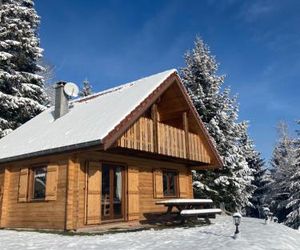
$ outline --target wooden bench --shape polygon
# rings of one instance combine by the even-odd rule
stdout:
[[[170,199],[168,200],[156,201],[156,205],[163,205],[167,207],[167,211],[164,215],[170,215],[174,207],[178,211],[174,212],[177,214],[177,218],[180,218],[182,223],[184,223],[188,218],[195,217],[193,218],[203,217],[209,222],[209,218],[215,218],[216,213],[217,214],[221,214],[222,210],[221,209],[213,208],[208,208],[213,205],[213,201],[210,199]]]
[[[207,209],[186,209],[181,211],[180,214],[181,215],[183,219],[182,218],[182,223],[184,223],[188,217],[194,217],[198,218],[200,216],[206,216],[204,217],[207,223],[208,222],[209,224],[209,217],[207,216],[212,215],[221,214],[222,212],[222,210],[217,208],[209,208]]]

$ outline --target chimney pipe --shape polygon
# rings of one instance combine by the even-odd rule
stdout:
[[[55,105],[54,116],[55,120],[61,117],[67,113],[68,113],[69,109],[68,100],[68,96],[65,94],[64,89],[66,82],[61,81],[57,83],[56,82],[55,91]]]

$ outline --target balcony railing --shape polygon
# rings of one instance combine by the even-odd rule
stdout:
[[[131,126],[118,141],[117,145],[121,147],[135,149],[150,152],[154,152],[153,133],[153,121],[150,119],[146,119],[148,118],[141,117],[138,121]]]
[[[167,155],[182,158],[186,158],[186,149],[185,134],[184,130],[178,129],[165,124],[159,123],[158,124],[158,153],[165,155]]]
[[[158,123],[157,130],[157,134],[158,152],[155,152],[156,153],[175,157],[188,159],[201,162],[210,163],[210,158],[208,152],[207,152],[199,135],[191,133],[188,133],[188,148],[186,145],[186,140],[185,131],[162,123]],[[117,142],[117,146],[120,147],[144,151],[150,152],[154,152],[155,146],[154,145],[154,130],[153,128],[154,124],[153,120],[143,117],[142,117],[129,128]],[[189,149],[187,154],[187,148]]]

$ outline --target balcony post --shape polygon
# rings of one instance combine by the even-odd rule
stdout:
[[[183,112],[183,127],[185,134],[185,138],[186,154],[186,158],[188,159],[190,158],[189,149],[189,130],[188,119],[187,112]]]

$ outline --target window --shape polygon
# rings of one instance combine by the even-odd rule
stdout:
[[[58,174],[59,170],[59,165],[55,163],[50,163],[46,165],[42,164],[26,167],[22,167],[20,168],[18,196],[18,202],[43,201],[54,201],[57,199],[58,183],[59,178]]]
[[[177,196],[178,192],[177,191],[178,175],[176,171],[173,171],[169,170],[167,171],[163,171],[163,192],[164,196]]]
[[[32,197],[34,199],[45,199],[46,193],[46,181],[47,171],[47,167],[38,167],[33,169],[32,168],[33,177],[33,181],[32,192],[33,190]]]

